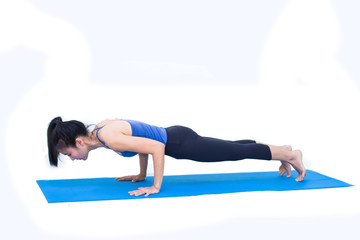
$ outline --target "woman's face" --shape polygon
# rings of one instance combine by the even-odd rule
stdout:
[[[88,154],[89,152],[86,146],[78,143],[77,141],[76,143],[76,147],[65,147],[59,150],[60,153],[69,157],[70,157],[71,160],[85,160],[88,158]]]

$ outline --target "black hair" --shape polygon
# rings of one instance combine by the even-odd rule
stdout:
[[[86,136],[88,132],[86,126],[81,122],[75,120],[67,121],[63,122],[61,117],[55,117],[50,123],[48,127],[47,133],[48,147],[49,161],[51,166],[58,167],[58,162],[59,150],[63,147],[74,147],[76,146],[75,142],[77,137],[82,136]]]

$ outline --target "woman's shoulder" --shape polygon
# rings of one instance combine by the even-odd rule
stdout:
[[[114,134],[118,134],[131,135],[131,127],[129,123],[125,121],[118,119],[105,119],[96,125],[95,130],[97,130],[99,135],[104,137],[109,136]],[[101,131],[98,131],[98,129],[101,129]]]
[[[106,119],[104,120],[103,120],[97,124],[96,123],[95,129],[105,127],[103,126],[107,125],[117,119]]]
[[[107,119],[103,120],[95,125],[95,129],[101,128],[106,126],[110,126],[119,125],[122,121],[119,119]]]

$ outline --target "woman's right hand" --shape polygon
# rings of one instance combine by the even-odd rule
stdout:
[[[144,175],[139,174],[137,175],[132,175],[121,177],[116,178],[117,181],[130,181],[135,182],[144,181],[146,176]]]

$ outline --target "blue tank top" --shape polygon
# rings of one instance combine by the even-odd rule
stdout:
[[[132,136],[138,137],[142,137],[147,138],[158,141],[166,145],[167,140],[167,136],[166,131],[164,128],[151,125],[139,121],[131,120],[122,120],[127,122],[131,125],[132,131]],[[127,157],[132,157],[138,154],[138,153],[127,151],[123,151],[125,152],[120,152],[122,156]],[[104,142],[99,139],[98,135],[98,131],[105,126],[102,126],[97,129],[96,135],[98,139],[106,148],[110,149]]]

